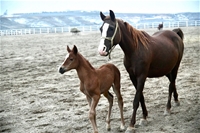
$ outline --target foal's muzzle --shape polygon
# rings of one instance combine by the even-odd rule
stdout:
[[[59,70],[60,73],[62,74],[66,72],[64,68],[60,67]]]

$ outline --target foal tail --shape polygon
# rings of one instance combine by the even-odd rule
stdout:
[[[178,34],[181,39],[183,40],[184,36],[184,35],[181,29],[180,28],[176,28],[176,29],[171,30]]]

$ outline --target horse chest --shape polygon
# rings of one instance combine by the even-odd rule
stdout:
[[[135,58],[125,58],[124,61],[124,65],[127,71],[130,75],[139,75],[146,72],[147,74],[148,70],[148,67],[150,63],[151,62],[149,62],[142,58],[139,59],[134,57]]]
[[[83,83],[82,81],[81,85],[82,84],[80,88],[81,92],[82,92],[86,95],[90,97],[91,97],[96,94],[98,94],[99,96],[100,92],[96,85],[94,84],[96,83],[90,82],[85,82]]]

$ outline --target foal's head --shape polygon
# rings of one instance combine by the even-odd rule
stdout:
[[[111,9],[110,11],[110,16],[106,16],[101,12],[100,11],[100,16],[103,21],[103,23],[100,29],[101,33],[101,37],[100,44],[98,48],[99,54],[103,56],[106,56],[111,52],[115,45],[119,44],[119,43],[121,39],[120,29],[118,23],[117,18],[116,20],[115,15],[113,11]]]
[[[78,50],[76,46],[74,46],[72,50],[67,46],[67,48],[68,54],[66,56],[64,61],[59,69],[59,72],[62,74],[72,69],[76,69],[79,63],[78,62],[77,58]]]

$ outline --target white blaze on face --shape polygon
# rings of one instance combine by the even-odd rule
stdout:
[[[103,27],[102,28],[102,37],[106,37],[107,35],[107,31],[109,27],[109,24],[108,23],[104,23]]]
[[[104,23],[103,27],[102,28],[102,37],[100,41],[100,46],[99,44],[98,50],[100,55],[107,55],[106,48],[106,46],[104,44],[105,39],[107,36],[107,31],[109,27],[109,24],[108,23]]]
[[[69,53],[65,56],[65,60],[69,57]]]
[[[64,63],[69,56],[69,52],[65,57],[65,58],[62,64],[61,63],[61,67],[62,67]]]

